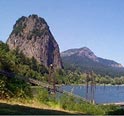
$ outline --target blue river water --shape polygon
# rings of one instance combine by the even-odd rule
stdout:
[[[112,86],[96,86],[94,90],[94,97],[95,103],[101,104],[102,103],[113,103],[120,102],[124,102],[124,86],[114,86],[110,85]],[[87,94],[86,90],[87,92],[86,86],[82,86],[74,85],[75,86],[69,85],[65,85],[67,86],[63,86],[60,88],[69,92],[73,92],[72,93],[80,96],[86,98],[86,92]],[[88,96],[92,95],[91,94],[90,90],[92,89],[89,87],[88,92]]]

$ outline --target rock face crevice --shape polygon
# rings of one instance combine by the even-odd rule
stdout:
[[[22,52],[25,56],[30,58],[34,57],[37,61],[47,67],[49,67],[50,64],[53,64],[55,69],[60,68],[62,68],[62,64],[59,49],[59,47],[57,43],[49,29],[49,27],[46,22],[43,18],[39,17],[36,15],[30,15],[29,17],[25,17],[23,16],[19,19],[17,20],[15,25],[13,26],[13,30],[10,35],[7,41],[7,43],[11,51],[12,50],[18,48],[20,52]]]

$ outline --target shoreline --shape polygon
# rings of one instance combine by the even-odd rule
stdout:
[[[62,85],[57,85],[58,87],[65,86],[86,86],[86,84],[60,84]],[[124,84],[118,85],[106,84],[97,84],[94,86],[124,86]],[[90,87],[90,84],[89,85]]]

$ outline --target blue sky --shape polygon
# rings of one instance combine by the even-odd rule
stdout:
[[[78,48],[86,46],[87,47],[91,49],[97,56],[105,58],[114,60],[124,65],[124,52],[123,54],[124,46],[124,0],[0,0],[0,12],[1,16],[0,23],[0,40],[6,42],[7,39],[12,30],[14,24],[15,24],[16,20],[22,16],[28,16],[31,14],[37,14],[45,19],[50,27],[50,29],[59,45],[60,49],[60,51],[63,51],[72,48]]]

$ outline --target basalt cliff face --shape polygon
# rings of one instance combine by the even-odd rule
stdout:
[[[62,68],[62,64],[59,49],[59,47],[57,43],[49,29],[49,27],[46,22],[43,18],[39,17],[36,15],[30,15],[29,17],[25,17],[23,16],[19,19],[17,20],[15,25],[13,26],[13,30],[10,35],[7,41],[7,43],[11,51],[12,50],[18,48],[20,52],[22,52],[25,56],[30,58],[34,57],[37,61],[47,67],[49,67],[51,63],[52,65],[53,63],[54,68]]]

